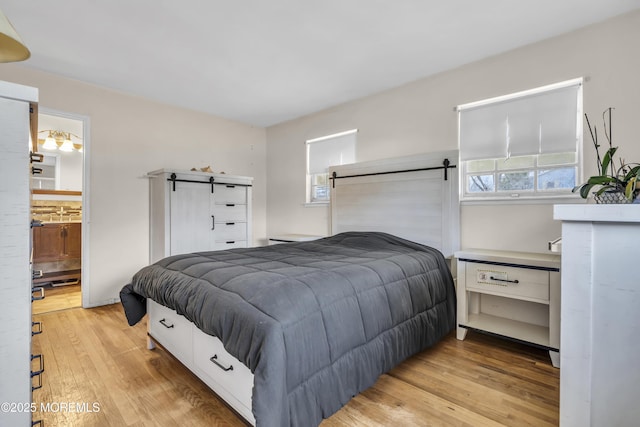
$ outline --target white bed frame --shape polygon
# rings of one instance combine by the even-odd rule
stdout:
[[[455,168],[458,158],[457,150],[416,156],[361,163],[331,168],[330,173],[336,172],[331,188],[331,234],[347,231],[382,231],[436,248],[449,258],[459,247],[458,172]],[[162,345],[202,380],[235,410],[251,424],[255,425],[251,407],[253,376],[245,366],[224,350],[221,342],[217,338],[204,334],[193,324],[175,312],[148,299],[149,338],[148,348],[153,348],[156,342]],[[450,168],[442,168],[445,159],[450,160]],[[362,174],[366,176],[347,177]]]
[[[329,171],[331,179],[331,235],[347,231],[377,231],[384,232],[438,249],[449,259],[459,247],[460,237],[459,225],[458,150],[452,150],[331,167]],[[445,159],[448,160],[448,168],[444,167]]]

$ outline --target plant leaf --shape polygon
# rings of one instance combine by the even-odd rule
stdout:
[[[613,177],[608,176],[604,176],[600,175],[602,176],[593,176],[588,179],[587,183],[593,185],[600,185],[609,184],[616,181],[617,180]]]
[[[601,195],[603,192],[611,190],[617,190],[619,189],[615,186],[609,185],[604,185],[594,194],[599,195]]]
[[[580,195],[583,199],[587,199],[589,195],[589,193],[591,189],[594,185],[592,184],[585,184],[580,187]]]
[[[638,177],[639,175],[640,177],[640,165],[638,165],[631,169],[624,177],[624,181],[628,181],[634,176]]]
[[[616,151],[617,151],[618,147],[611,147],[605,154],[602,160],[602,174],[606,174],[606,171]]]
[[[629,181],[626,186],[625,191],[625,196],[628,200],[632,200],[636,189],[637,176],[633,176]]]

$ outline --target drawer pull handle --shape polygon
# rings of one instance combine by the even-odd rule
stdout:
[[[174,328],[174,324],[168,325],[166,322],[166,318],[162,318],[159,322],[160,323],[167,328]]]
[[[30,375],[32,384],[31,385],[32,392],[38,389],[42,388],[42,375],[44,371],[44,361],[42,353],[37,355],[31,355],[31,359],[32,365],[34,360],[38,359],[39,365],[37,370],[31,370]],[[33,378],[37,378],[37,383],[35,386],[33,383]]]
[[[235,225],[235,222],[228,222],[224,224],[230,226]]]
[[[44,155],[40,153],[36,153],[30,152],[30,161],[31,163],[35,162],[40,163],[44,162]]]
[[[489,279],[492,280],[496,281],[512,283],[517,284],[519,283],[519,280],[515,279],[516,280],[511,280],[498,278],[491,276],[490,275]]]
[[[37,370],[33,371],[31,371],[31,377],[38,375],[44,372],[44,359],[42,354],[38,354],[34,355],[32,353],[31,357],[31,361],[38,360],[38,366]]]
[[[31,386],[31,390],[32,392],[39,389],[43,387],[42,378],[42,372],[32,372],[31,375],[31,382],[32,380]],[[37,379],[37,383],[34,385],[33,381],[33,377]]]
[[[43,300],[45,297],[45,292],[44,288],[40,287],[35,287],[33,288],[32,289],[32,295],[31,299],[32,303],[34,301]],[[37,291],[39,294],[38,296],[34,295]]]
[[[231,203],[228,203],[224,206],[229,207],[235,207],[235,204]]]
[[[37,335],[42,333],[42,322],[38,321],[32,321],[32,336]],[[33,328],[35,327],[36,329]]]
[[[225,366],[218,361],[217,358],[218,360],[217,354],[216,354],[210,358],[210,361],[220,368],[224,371],[226,372],[234,370],[233,369],[233,365]]]

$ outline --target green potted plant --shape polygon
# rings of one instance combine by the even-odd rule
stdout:
[[[640,201],[640,199],[636,200],[640,191],[640,163],[625,163],[624,159],[619,159],[617,166],[614,157],[619,147],[612,146],[612,128],[611,123],[612,107],[603,112],[604,133],[608,143],[609,147],[603,157],[600,156],[597,130],[594,125],[593,129],[585,112],[585,117],[592,141],[596,150],[598,175],[592,176],[584,183],[574,188],[573,192],[579,191],[582,198],[587,199],[592,189],[597,188],[593,195],[597,203],[631,203]],[[607,124],[607,114],[608,116],[608,127]]]

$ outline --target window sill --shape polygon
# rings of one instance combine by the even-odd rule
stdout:
[[[305,207],[328,207],[330,206],[330,202],[312,202],[314,203],[308,202],[306,202],[302,205]]]
[[[570,195],[544,196],[527,197],[523,196],[516,198],[494,197],[470,198],[460,200],[461,205],[500,205],[535,204],[563,204],[586,203],[586,201],[576,194]]]

